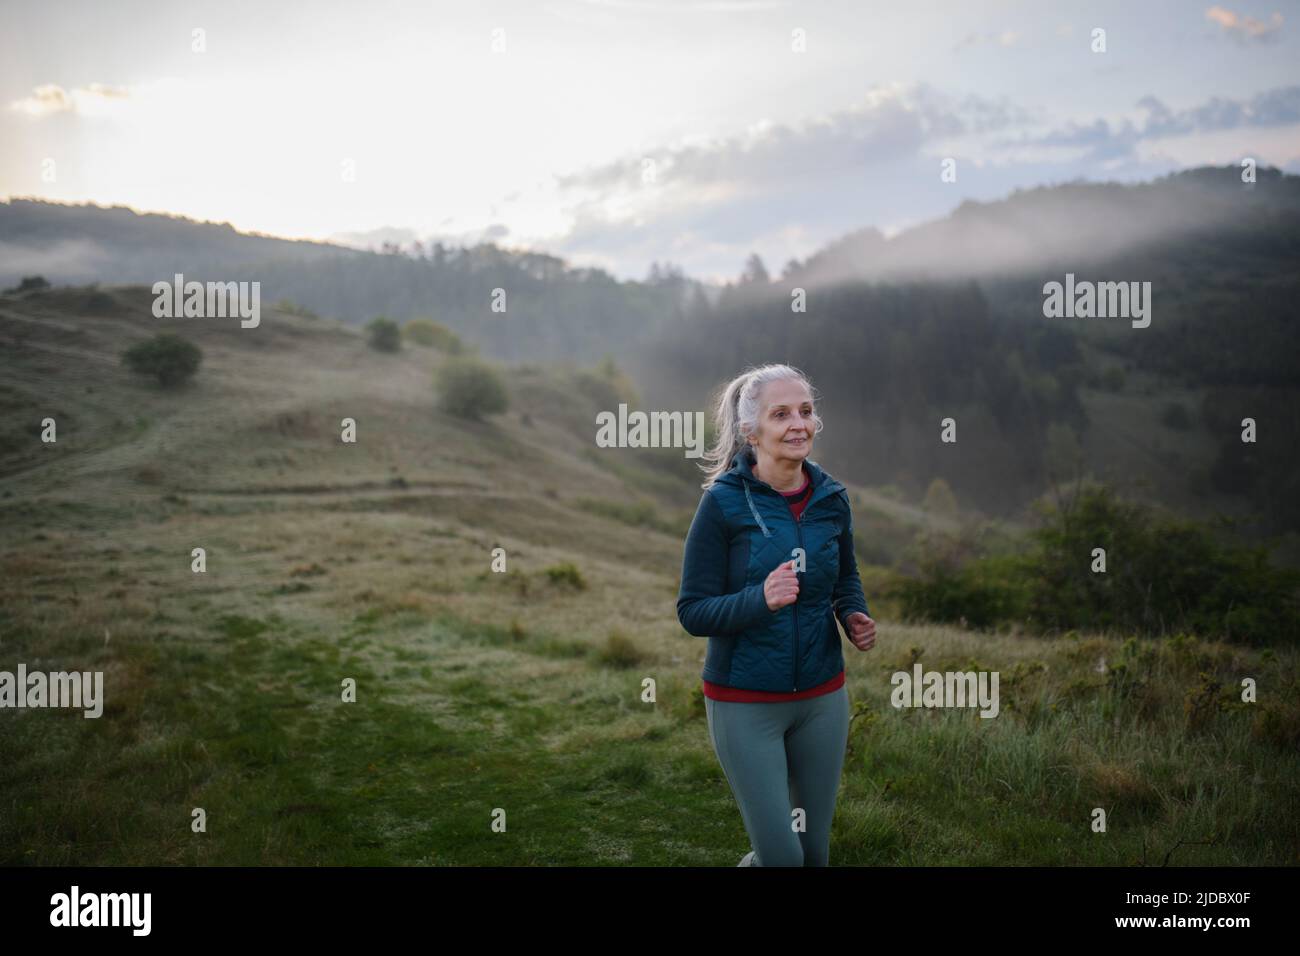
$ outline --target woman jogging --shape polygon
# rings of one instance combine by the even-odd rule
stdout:
[[[854,645],[865,652],[875,644],[875,627],[863,594],[854,555],[850,503],[844,486],[809,458],[814,437],[822,428],[811,385],[801,371],[784,364],[749,368],[725,386],[716,410],[717,442],[704,459],[711,463],[700,502],[687,536],[677,611],[686,632],[709,639],[702,676],[710,739],[739,806],[751,846],[740,866],[828,866],[830,830],[847,739],[849,707],[837,618]]]

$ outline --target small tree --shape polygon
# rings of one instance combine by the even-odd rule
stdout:
[[[173,333],[160,333],[152,338],[136,343],[121,354],[122,362],[137,374],[155,377],[163,387],[174,387],[188,380],[196,371],[201,363],[202,353],[197,345]]]
[[[29,276],[23,278],[18,286],[4,290],[5,294],[16,293],[22,293],[30,291],[41,290],[50,288],[50,283],[41,276]]]
[[[391,352],[399,351],[401,347],[401,331],[397,323],[390,319],[381,316],[372,320],[366,326],[369,344],[373,348],[380,351]]]
[[[760,257],[757,253],[751,253],[746,262],[740,280],[741,284],[761,283],[766,284],[770,282],[770,278],[766,268]]]
[[[426,318],[416,318],[408,321],[403,328],[403,335],[406,340],[422,346],[435,348],[448,354],[457,355],[465,351],[463,343],[457,334],[442,323]]]
[[[946,516],[954,517],[959,514],[958,504],[948,483],[941,477],[935,477],[930,484],[924,497],[922,508],[929,513]]]
[[[435,383],[439,396],[439,407],[444,411],[478,420],[485,414],[504,412],[509,405],[505,384],[493,367],[474,357],[453,357],[446,360],[435,376]]]

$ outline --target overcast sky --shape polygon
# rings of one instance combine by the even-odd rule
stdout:
[[[187,2],[1,0],[0,13],[0,197],[27,196],[175,213],[293,238],[428,238],[534,248],[640,279],[654,260],[674,262],[699,278],[734,278],[751,250],[773,271],[851,230],[874,225],[886,233],[945,214],[963,200],[1001,198],[1014,189],[1075,179],[1148,179],[1189,165],[1237,163],[1243,156],[1300,173],[1300,11],[1296,2],[947,2],[838,0],[484,0],[480,2],[313,0]],[[957,182],[940,181],[943,158],[956,160]],[[1105,29],[1105,52],[1093,52],[1095,28]]]

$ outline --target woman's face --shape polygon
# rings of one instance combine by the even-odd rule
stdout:
[[[806,386],[796,378],[771,382],[764,386],[760,395],[760,409],[757,431],[748,438],[757,455],[767,454],[768,459],[801,461],[809,455],[814,437],[815,427],[812,398]]]

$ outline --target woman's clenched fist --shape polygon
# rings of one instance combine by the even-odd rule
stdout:
[[[862,651],[868,651],[874,646],[876,635],[876,626],[874,620],[864,613],[855,611],[846,618],[848,636],[851,642]]]
[[[769,609],[775,611],[782,607],[795,602],[798,595],[799,585],[797,575],[793,568],[794,559],[781,564],[768,575],[764,583],[764,595]]]

